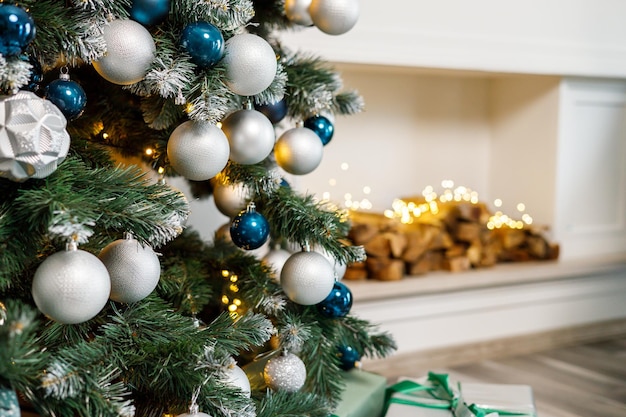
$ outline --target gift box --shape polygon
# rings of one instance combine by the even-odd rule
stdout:
[[[386,378],[376,374],[357,369],[353,369],[345,373],[345,388],[341,395],[341,399],[333,414],[338,417],[381,417],[385,403],[385,399],[387,384]]]
[[[524,385],[451,382],[447,374],[439,374],[430,372],[426,378],[418,379],[404,379],[388,388],[386,394],[385,417],[494,417],[503,416],[536,417],[536,411],[531,387]]]

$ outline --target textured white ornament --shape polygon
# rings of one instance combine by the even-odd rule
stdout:
[[[225,382],[229,385],[239,388],[247,397],[251,397],[251,387],[250,382],[246,374],[239,366],[233,364],[228,367],[225,373]]]
[[[147,73],[154,58],[156,50],[154,41],[148,30],[140,24],[132,20],[118,19],[112,21],[104,27],[103,34],[107,51],[105,56],[93,62],[93,66],[100,75],[110,82],[120,85],[129,85],[141,81]]]
[[[289,299],[298,304],[305,305],[314,305],[324,300],[332,291],[335,280],[333,267],[324,256],[317,252],[311,251],[303,251],[291,255],[284,264],[281,272],[280,279],[281,285],[283,290]]]
[[[94,255],[88,252],[76,249],[75,245],[69,245],[67,250],[53,254],[44,260],[35,273],[32,284],[32,294],[36,305],[41,312],[53,320],[65,324],[75,324],[84,322],[96,316],[107,303],[111,287],[109,274],[104,264]]]
[[[291,353],[286,354],[270,359],[264,367],[264,378],[267,385],[273,390],[277,391],[296,392],[303,386],[306,380],[306,369],[305,365],[299,357]]]
[[[308,11],[315,26],[323,32],[332,35],[340,35],[345,33],[354,27],[358,20],[360,12],[359,0],[312,0]]]
[[[98,257],[105,265],[110,275],[111,285],[110,299],[118,302],[129,303],[136,302],[148,296],[157,286],[161,272],[159,259],[151,247],[142,245],[129,234],[125,239],[116,240],[105,247],[100,253]]]
[[[224,168],[228,162],[229,150],[228,140],[221,129],[210,123],[189,120],[183,123],[176,128],[170,136],[167,147],[167,153],[171,166],[181,175],[190,180],[203,181],[212,178]]]
[[[310,15],[308,10],[312,0],[285,0],[285,13],[287,17],[291,22],[304,26],[312,26],[313,22]]]
[[[273,276],[276,280],[280,279],[281,272],[284,265],[287,260],[292,254],[288,251],[283,249],[277,248],[279,249],[272,249],[263,257],[262,262],[272,269],[274,272]]]
[[[68,152],[70,144],[70,137],[66,130],[66,119],[59,109],[51,102],[43,99],[31,92],[21,91],[14,95],[0,97],[0,177],[4,177],[14,181],[21,182],[31,178],[45,178],[57,169],[58,165],[64,160]]]
[[[216,183],[213,188],[213,195],[215,204],[219,211],[226,216],[233,218],[246,208],[249,198],[250,198],[248,190],[243,183],[231,184],[224,184]]]
[[[334,272],[335,276],[335,280],[341,280],[345,274],[348,266],[344,263],[340,262],[323,248],[316,245],[311,249],[323,255],[333,267]]]
[[[318,135],[310,129],[303,127],[297,127],[285,131],[279,138],[274,147],[274,151],[276,163],[288,173],[296,175],[304,175],[309,173],[316,169],[322,161],[324,146]]]
[[[269,43],[259,36],[245,33],[236,35],[232,37],[225,42],[225,52],[224,61],[226,68],[226,83],[229,89],[234,93],[243,96],[252,96],[260,93],[269,87],[276,76],[277,64],[276,55]]]
[[[228,139],[230,147],[230,159],[235,162],[240,164],[247,165],[255,164],[262,161],[269,155],[273,148],[276,140],[274,128],[270,120],[259,111],[248,109],[242,109],[229,114],[222,122],[222,129]]]

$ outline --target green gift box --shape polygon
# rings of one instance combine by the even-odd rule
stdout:
[[[387,386],[387,382],[386,378],[376,374],[357,369],[353,369],[345,373],[346,387],[342,393],[340,401],[333,414],[338,417],[381,417],[385,402],[385,394]]]

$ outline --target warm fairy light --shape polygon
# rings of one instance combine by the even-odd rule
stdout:
[[[341,169],[341,170],[346,171],[349,169],[349,164],[346,162],[344,162],[340,165]]]
[[[149,156],[153,155],[154,151],[153,149],[149,148],[148,147],[145,151],[145,154]]]
[[[516,207],[519,212],[524,212],[525,210],[525,204],[521,203],[518,203]]]
[[[239,287],[235,284],[231,284],[229,287],[230,291],[234,292],[238,292],[239,291]]]
[[[498,198],[499,199],[495,199],[493,204],[494,204],[495,207],[501,207],[502,205],[502,200]]]
[[[238,308],[238,306],[234,304],[230,304],[228,307],[229,312],[236,312]]]
[[[109,136],[108,133],[104,132],[102,135],[103,139],[106,139],[104,140],[108,139]]]
[[[165,169],[166,168],[161,167],[159,167],[158,170],[158,174],[162,175],[163,173],[164,175]]]
[[[233,274],[233,275],[230,276],[230,281],[234,283],[237,282],[238,278],[238,276]]]
[[[330,194],[331,196],[330,192],[326,192],[328,191],[324,192],[323,192],[322,196],[322,200],[325,201],[329,201],[330,199]]]
[[[329,179],[329,185],[332,186],[336,186],[337,184],[337,180],[333,178]]]
[[[216,125],[216,127],[220,128],[221,130],[222,126],[222,122],[217,122]]]
[[[224,295],[222,295],[222,303],[225,304],[229,304],[230,300],[229,300],[228,296]]]
[[[522,217],[522,221],[528,225],[532,224],[533,220],[531,216],[528,214],[523,214]]]
[[[241,306],[242,302],[240,299],[233,299],[233,304],[237,306]]]
[[[227,270],[222,270],[221,273],[224,278],[228,277],[230,276],[230,272]]]
[[[366,194],[371,194],[371,187],[367,186],[364,186],[363,189],[363,193]]]

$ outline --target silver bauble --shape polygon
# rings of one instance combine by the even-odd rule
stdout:
[[[129,235],[124,239],[116,240],[105,247],[100,253],[98,257],[105,265],[110,275],[111,285],[110,299],[118,302],[129,303],[139,301],[148,296],[156,287],[159,281],[161,269],[159,259],[151,247],[143,245]]]
[[[225,382],[229,385],[239,388],[247,397],[251,397],[251,387],[250,382],[247,375],[238,365],[232,364],[226,369],[225,376]]]
[[[270,120],[259,111],[246,109],[242,109],[229,114],[222,122],[222,129],[228,139],[230,147],[230,159],[235,162],[240,164],[247,165],[255,164],[262,161],[269,155],[272,150],[276,140],[274,128]]]
[[[213,195],[215,204],[219,211],[226,216],[233,218],[246,208],[250,195],[249,191],[243,183],[238,183],[234,184],[215,184],[213,188]]]
[[[269,43],[262,38],[256,35],[246,33],[233,36],[225,42],[225,55],[223,59],[226,67],[226,83],[229,89],[234,93],[243,96],[250,96],[258,94],[268,88],[273,81],[276,75],[277,65],[277,61],[275,53]]]
[[[110,82],[120,85],[129,85],[141,81],[147,73],[154,58],[156,50],[155,42],[147,29],[140,24],[132,20],[118,19],[112,21],[103,28],[103,35],[106,45],[106,54],[98,60],[93,62],[93,66],[100,75]]]
[[[36,305],[41,312],[50,318],[60,323],[67,324],[75,324],[84,322],[96,316],[106,304],[109,298],[111,286],[109,274],[104,264],[94,254],[74,248],[53,254],[45,259],[37,269],[32,282],[32,294]]]
[[[308,10],[312,0],[285,0],[285,13],[287,17],[290,21],[299,25],[306,26],[312,26],[313,22],[310,15]]]
[[[317,252],[311,251],[304,251],[292,254],[283,265],[280,277],[280,282],[283,290],[289,299],[298,304],[305,305],[314,305],[324,300],[332,291],[335,280],[335,275],[333,267],[324,256]]]
[[[264,368],[264,378],[267,385],[273,390],[277,391],[296,392],[303,386],[306,380],[306,369],[305,365],[299,357],[291,353],[275,357],[268,361]]]
[[[341,280],[345,274],[347,267],[346,263],[341,263],[326,250],[323,248],[315,245],[310,249],[323,255],[333,267],[334,272],[335,276],[335,280]]]
[[[284,265],[287,260],[291,255],[291,252],[283,249],[277,248],[279,249],[272,249],[263,257],[262,262],[266,265],[271,268],[273,272],[272,276],[278,281],[280,278],[281,272]]]
[[[354,27],[358,20],[360,12],[359,0],[312,0],[308,11],[315,26],[323,32],[332,35],[340,35],[345,33]]]
[[[275,145],[274,152],[276,163],[288,173],[296,175],[304,175],[310,173],[318,167],[322,159],[324,146],[318,135],[310,129],[303,127],[296,127],[286,131],[280,136]]]
[[[70,137],[66,130],[66,119],[59,109],[51,102],[43,99],[31,92],[25,91],[20,91],[14,95],[0,97],[0,177],[4,177],[17,182],[21,182],[31,178],[45,178],[57,169],[58,165],[64,160],[68,152],[70,144]]]
[[[229,148],[228,141],[222,130],[210,123],[189,120],[180,125],[171,133],[167,146],[167,156],[172,167],[181,175],[188,179],[196,181],[203,181],[212,178],[226,166],[229,156]]]

